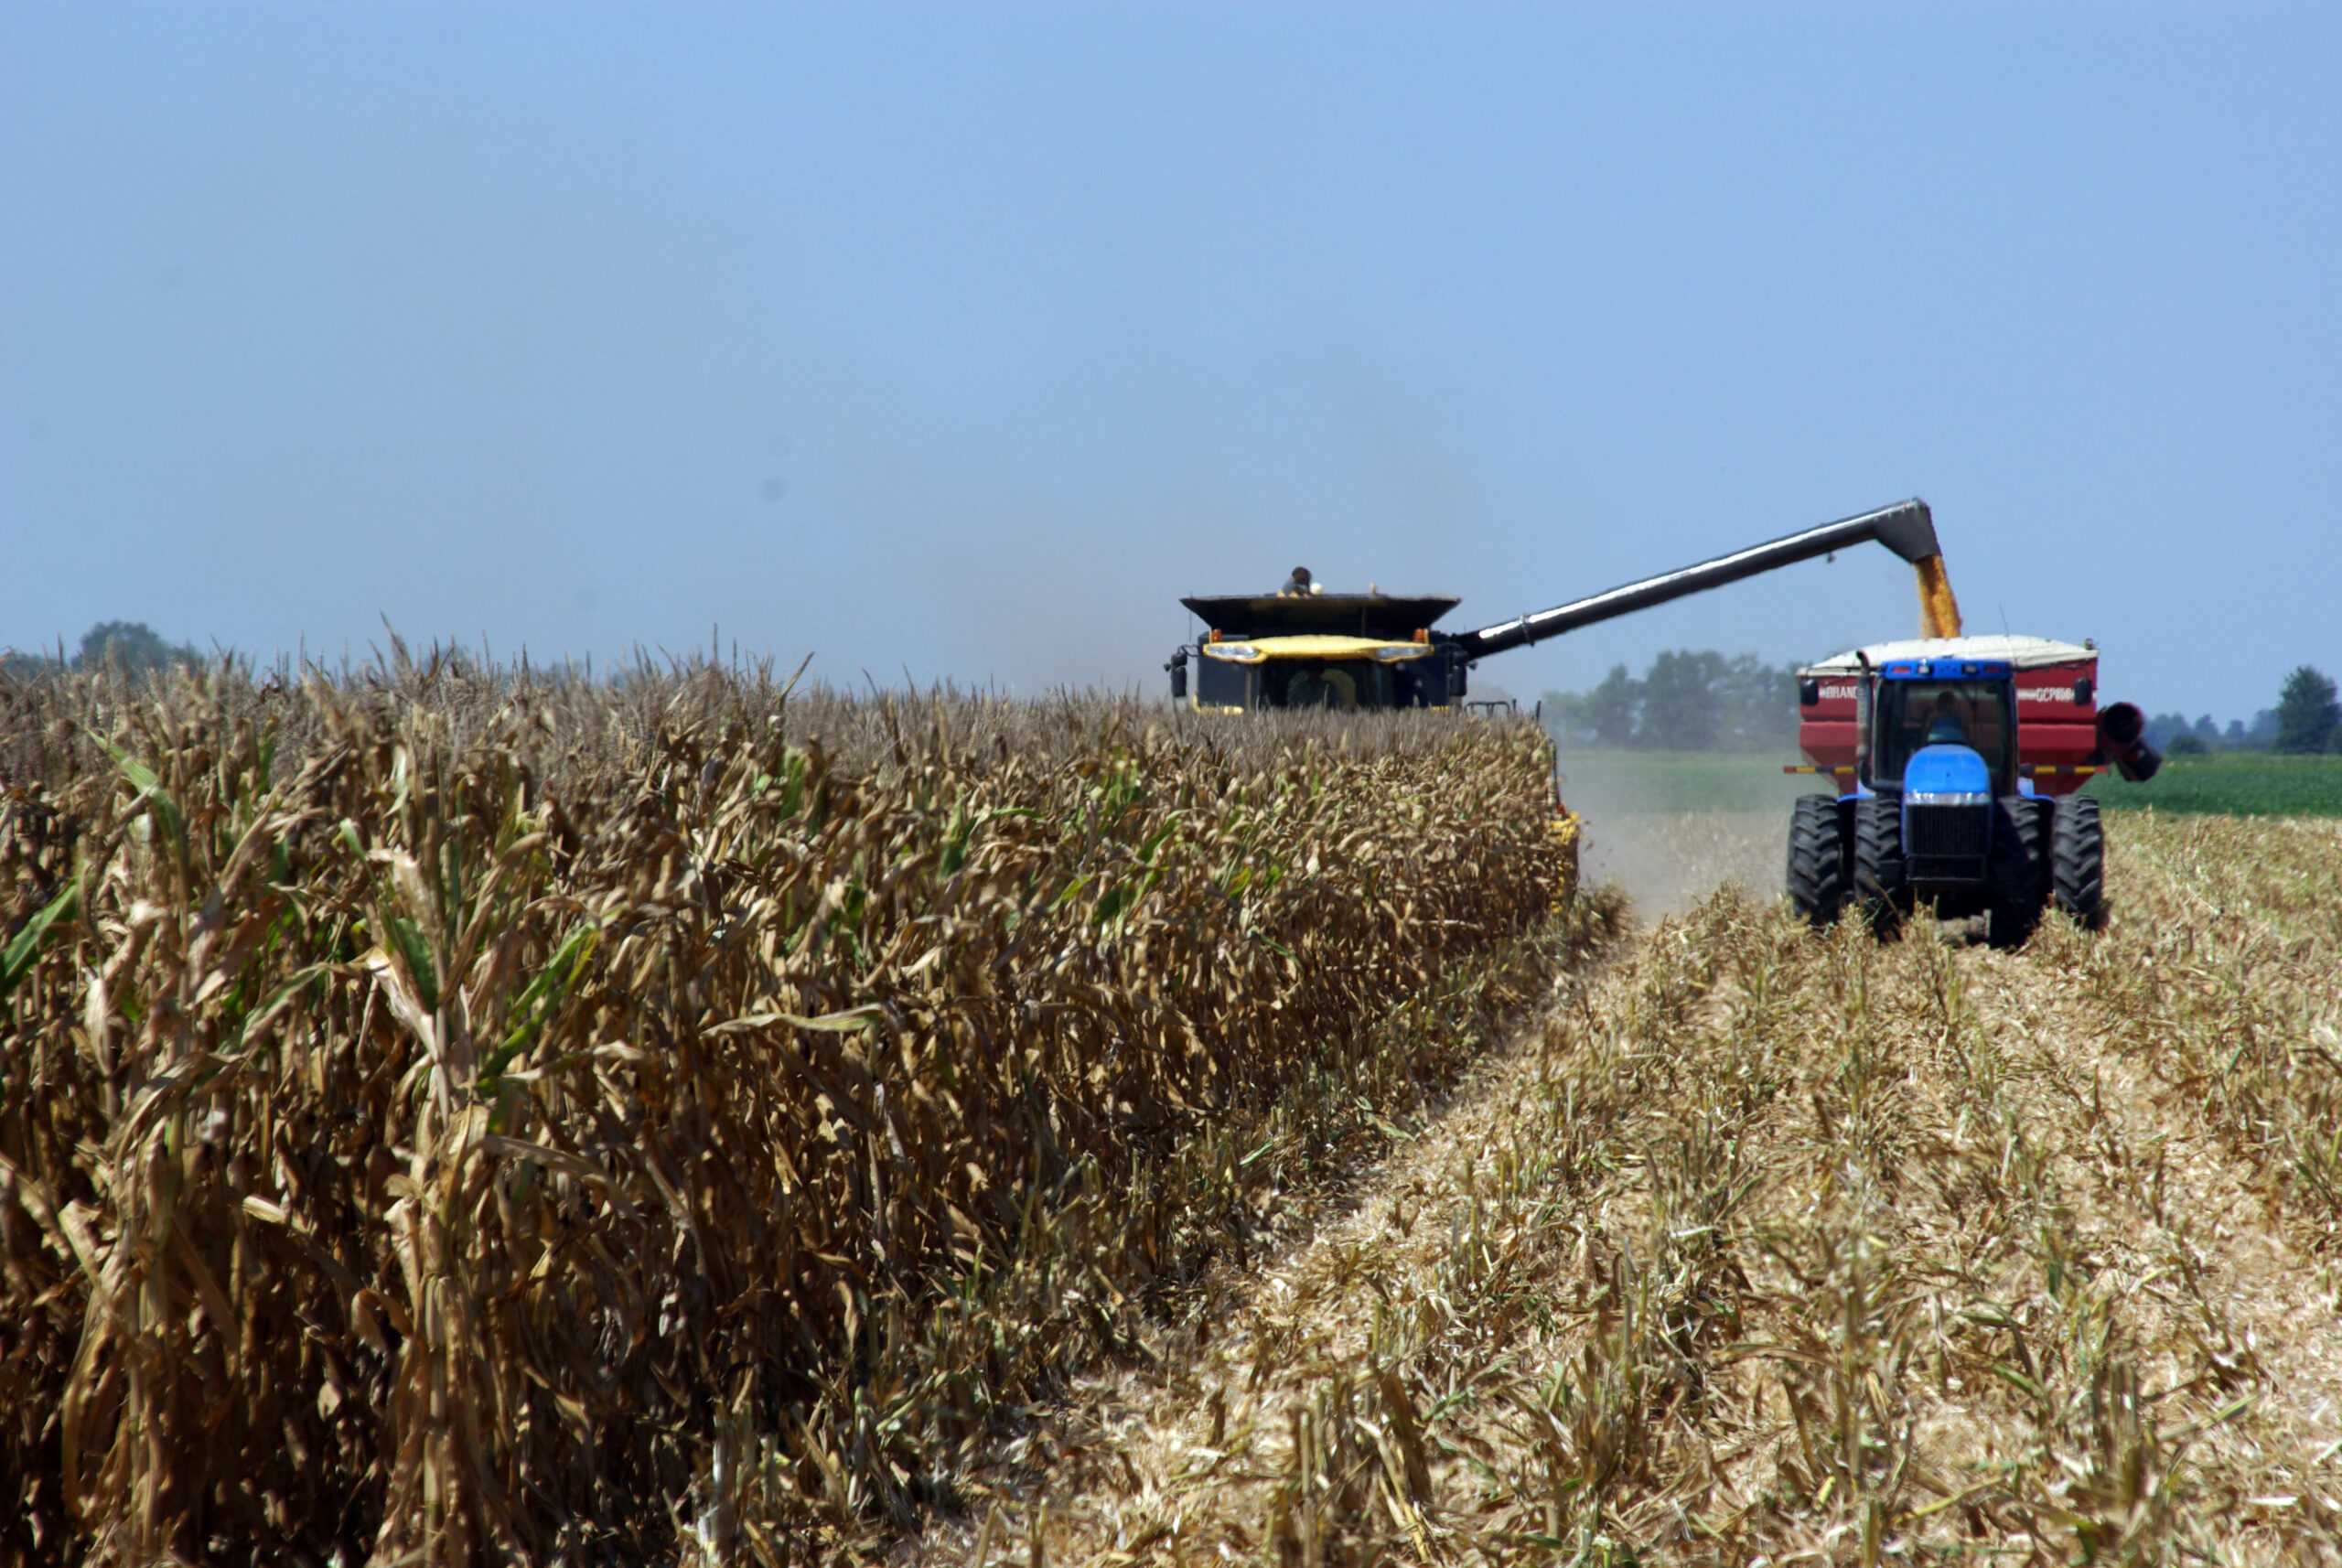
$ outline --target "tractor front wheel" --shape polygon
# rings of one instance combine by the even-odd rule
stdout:
[[[1853,897],[1856,906],[1874,935],[1883,940],[1896,933],[1908,902],[1908,884],[1902,839],[1899,799],[1875,796],[1862,799],[1856,803]]]
[[[2035,929],[2047,901],[2051,801],[2042,799],[2014,796],[1996,803],[1989,865],[1990,891],[1987,915],[1987,940],[1994,949],[2012,950],[2022,946]]]
[[[1843,836],[1838,801],[1835,796],[1816,793],[1802,796],[1796,801],[1789,837],[1787,888],[1795,913],[1819,931],[1836,923],[1845,901]]]
[[[2050,839],[2052,894],[2057,905],[2086,929],[2102,929],[2106,917],[2103,886],[2104,840],[2098,800],[2076,793],[2057,802]]]

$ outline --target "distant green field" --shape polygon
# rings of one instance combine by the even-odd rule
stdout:
[[[1784,822],[1797,795],[1831,786],[1812,775],[1783,775],[1783,756],[1564,749],[1560,754],[1563,798],[1574,806],[1605,815],[1708,811],[1778,813]],[[2094,779],[2087,789],[2112,811],[2152,809],[2170,813],[2342,816],[2342,757],[2292,757],[2262,753],[2240,753],[2167,760],[2155,779],[2144,784],[2130,784],[2110,774]]]
[[[2131,784],[2110,773],[2093,780],[2088,788],[2110,810],[2152,809],[2175,814],[2214,814],[2342,816],[2342,757],[2286,757],[2265,753],[2231,753],[2167,760],[2154,779],[2143,784]]]
[[[1793,800],[1801,794],[1832,787],[1813,775],[1784,775],[1783,765],[1793,758],[1778,755],[1563,749],[1559,755],[1563,796],[1574,809],[1595,809],[1608,816],[1622,812],[1664,814],[1701,811],[1778,813],[1785,824]]]

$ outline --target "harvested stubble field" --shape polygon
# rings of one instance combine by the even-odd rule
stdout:
[[[638,671],[614,687],[405,661],[356,679],[256,682],[232,670],[158,687],[63,677],[0,692],[0,895],[6,908],[0,1094],[0,1557],[14,1563],[787,1561],[850,1553],[961,1507],[994,1443],[1144,1323],[1188,1317],[1216,1264],[1237,1266],[1483,1053],[1601,921],[1552,916],[1572,895],[1534,730],[1429,717],[1239,724],[1172,718],[1136,702],[791,699],[764,673]]]
[[[1226,1276],[1221,1310],[1153,1333],[1119,1372],[1097,1374],[994,1464],[993,1502],[922,1543],[926,1561],[962,1563],[1917,1563],[1928,1561],[2336,1563],[2342,1551],[2342,822],[2138,815],[2110,828],[2113,923],[2096,938],[2057,920],[2018,953],[1996,953],[1926,925],[1884,948],[1846,929],[1822,940],[1730,886],[1586,965],[1535,1027],[1487,1062],[1422,1135],[1406,1141],[1307,1237],[1251,1274]]]

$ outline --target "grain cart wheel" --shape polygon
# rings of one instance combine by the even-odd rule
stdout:
[[[2048,864],[2051,801],[2040,799],[2013,796],[1995,802],[1988,874],[1990,881],[1986,939],[1994,949],[2012,950],[2022,946],[2034,931],[2048,897]]]
[[[2078,793],[2057,802],[2050,835],[2051,889],[2055,903],[2086,929],[2096,930],[2104,927],[2106,913],[2103,893],[2103,834],[2099,800]]]
[[[1909,897],[1902,842],[1900,800],[1872,796],[1859,800],[1856,807],[1853,898],[1874,935],[1885,940],[1898,929]]]
[[[1789,840],[1787,887],[1794,911],[1818,931],[1835,924],[1845,900],[1843,837],[1836,796],[1815,793],[1802,796],[1795,802]]]

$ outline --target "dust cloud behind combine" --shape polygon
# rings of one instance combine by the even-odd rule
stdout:
[[[1781,894],[1788,821],[1794,798],[1819,787],[1812,777],[1782,774],[1782,759],[1771,753],[1743,755],[1563,749],[1558,757],[1563,799],[1585,820],[1581,870],[1589,886],[1613,880],[1627,891],[1645,920],[1679,912],[1715,887],[1735,880],[1755,898],[1767,901]]]

